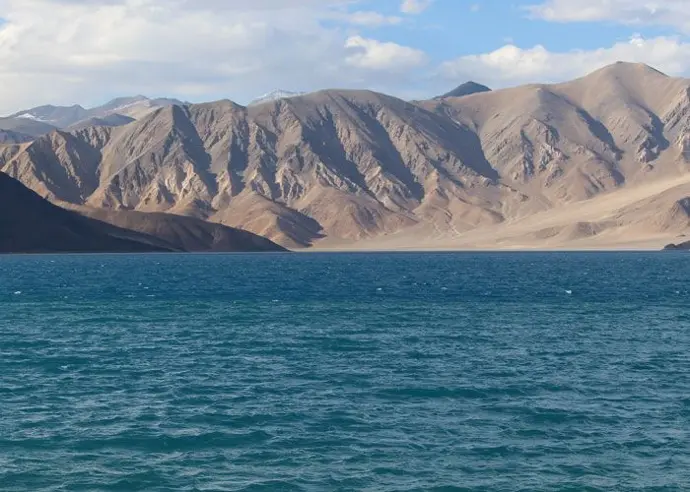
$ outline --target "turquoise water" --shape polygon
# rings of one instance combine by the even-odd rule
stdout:
[[[690,255],[681,253],[577,254],[367,254],[52,256],[0,256],[0,491],[150,490],[155,491],[267,490],[480,491],[690,490]]]

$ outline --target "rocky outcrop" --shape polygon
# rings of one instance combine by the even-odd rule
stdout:
[[[664,247],[664,250],[669,251],[690,251],[690,241],[680,243],[676,244],[670,244]]]

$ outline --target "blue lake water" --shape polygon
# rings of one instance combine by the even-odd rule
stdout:
[[[690,253],[570,253],[450,254],[361,254],[0,256],[0,491],[229,491],[413,491],[580,491],[593,490],[658,491],[690,490]]]

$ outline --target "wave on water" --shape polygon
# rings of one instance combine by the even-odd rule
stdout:
[[[300,490],[468,490],[685,490],[690,482],[690,435],[686,424],[690,417],[689,294],[690,263],[680,255],[626,254],[407,254],[309,255],[263,256],[258,255],[124,256],[0,257],[0,283],[13,286],[0,301],[0,489],[10,491],[105,490]]]

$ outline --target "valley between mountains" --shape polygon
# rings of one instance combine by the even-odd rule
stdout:
[[[128,227],[122,214],[165,214],[247,230],[289,248],[344,249],[586,249],[657,248],[690,234],[690,80],[669,77],[645,65],[618,63],[574,81],[553,85],[532,85],[495,91],[476,84],[466,84],[442,97],[410,102],[371,91],[331,90],[270,100],[245,107],[228,100],[193,105],[167,99],[144,103],[144,110],[80,112],[78,117],[50,123],[26,116],[0,119],[0,169],[52,203],[120,227]]]

